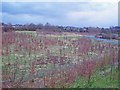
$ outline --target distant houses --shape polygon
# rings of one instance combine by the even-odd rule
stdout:
[[[113,39],[120,40],[120,38],[118,34],[111,34],[99,33],[101,34],[97,34],[95,37],[99,38],[108,39]]]

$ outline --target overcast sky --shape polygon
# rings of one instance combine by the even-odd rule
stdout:
[[[103,27],[115,26],[118,25],[118,7],[117,3],[105,2],[89,2],[89,1],[87,2],[50,2],[2,2],[2,12],[0,12],[0,16],[2,16],[2,21],[6,23],[11,23],[15,24],[17,23],[21,24],[30,23],[41,23],[46,24],[44,23],[48,22],[54,25],[65,25],[82,27],[86,26]]]

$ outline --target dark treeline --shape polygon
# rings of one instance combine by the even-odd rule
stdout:
[[[82,27],[84,28],[69,26],[58,26],[52,25],[49,23],[44,24],[44,25],[40,23],[38,24],[31,23],[29,24],[14,24],[14,25],[10,23],[6,24],[5,23],[1,23],[2,27],[2,30],[5,32],[13,30],[16,31],[29,31],[44,30],[42,29],[49,31],[51,31],[56,32],[54,31],[61,32],[84,32],[93,33],[91,32],[98,33],[111,33],[120,34],[120,27],[118,26],[106,28],[92,27]]]

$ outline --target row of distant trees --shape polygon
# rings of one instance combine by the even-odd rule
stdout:
[[[105,28],[93,27],[84,27],[82,28],[70,26],[58,26],[52,25],[49,23],[44,24],[44,25],[40,23],[38,24],[31,23],[29,24],[14,24],[14,25],[10,23],[6,24],[5,23],[1,23],[2,27],[2,30],[6,32],[11,30],[20,31],[31,31],[42,30],[43,29],[49,31],[53,31],[68,32],[89,32],[90,34],[90,32],[105,33],[120,33],[120,27],[116,26],[116,27]]]
[[[37,29],[43,29],[41,28],[49,26],[48,22],[46,25],[40,24],[35,25],[34,23],[27,24],[21,25],[23,24],[18,24],[12,25],[14,24],[8,23],[9,24],[2,23],[2,30],[6,32],[7,31],[12,30],[14,30],[18,31],[16,30],[21,31],[35,31]]]

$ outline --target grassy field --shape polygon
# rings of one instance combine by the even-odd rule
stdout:
[[[3,87],[6,88],[20,87],[25,88],[25,87],[30,88],[43,88],[47,87],[52,88],[84,88],[88,87],[91,88],[97,88],[95,87],[102,88],[118,88],[118,66],[118,46],[95,40],[90,39],[77,34],[71,33],[64,33],[60,35],[41,34],[35,31],[33,32],[29,31],[22,31],[18,32],[7,32],[3,33],[3,38],[2,42],[3,46],[2,53],[2,69]]]

